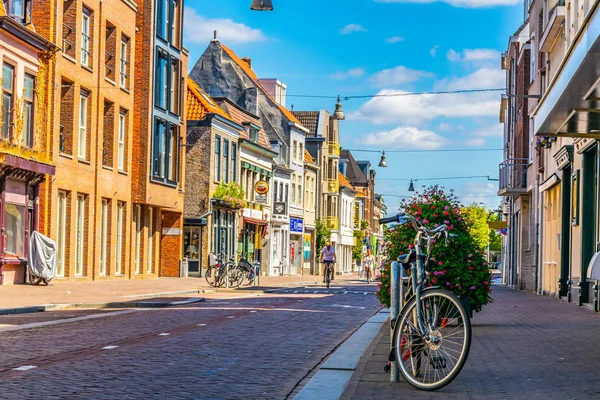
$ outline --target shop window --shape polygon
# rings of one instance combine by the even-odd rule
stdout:
[[[123,202],[117,202],[117,212],[116,241],[116,256],[115,263],[116,267],[115,271],[116,275],[123,275],[124,247],[124,225],[126,216],[126,212],[125,208],[126,204]]]
[[[21,257],[25,256],[24,251],[24,237],[25,215],[25,206],[7,203],[5,206],[5,246],[4,251],[5,253]]]
[[[70,212],[69,197],[68,193],[64,191],[58,191],[57,214],[57,256],[58,260],[57,277],[64,277],[66,269],[69,263],[68,254],[66,251],[67,245],[65,245],[69,242],[70,232],[67,228],[67,216]]]
[[[138,204],[134,206],[133,215],[133,228],[135,229],[134,248],[134,268],[135,274],[141,274],[142,270],[141,261],[141,243],[142,225],[141,220],[142,216],[141,211],[141,205]]]
[[[85,235],[86,225],[86,196],[82,194],[78,194],[77,198],[76,221],[76,253],[75,276],[83,276],[85,256],[88,253],[85,251],[86,245],[86,239]]]
[[[100,258],[99,275],[104,276],[107,274],[108,266],[110,262],[110,233],[111,211],[111,203],[109,199],[102,199],[101,212],[101,233],[100,242],[101,240],[100,249]]]

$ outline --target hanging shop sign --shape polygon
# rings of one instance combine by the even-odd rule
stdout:
[[[292,218],[290,218],[290,232],[297,233],[303,233],[304,230],[303,221],[302,219]]]
[[[255,192],[260,195],[265,195],[267,194],[269,190],[269,186],[267,182],[262,180],[255,183]]]

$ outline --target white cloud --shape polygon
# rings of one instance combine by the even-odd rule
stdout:
[[[345,35],[350,34],[356,32],[363,32],[367,30],[359,24],[349,24],[345,26],[340,30],[340,34]]]
[[[437,53],[438,48],[439,50],[439,45],[436,45],[432,47],[429,52],[432,57],[436,57]]]
[[[495,61],[500,60],[501,53],[499,51],[491,49],[466,49],[461,52],[458,52],[452,49],[447,52],[447,59],[451,61],[464,61],[474,63],[478,63],[488,61]]]
[[[359,77],[363,76],[365,72],[364,69],[360,68],[352,68],[347,71],[343,72],[337,72],[329,76],[332,79],[341,80],[353,77]]]
[[[460,90],[481,89],[485,89],[489,88],[494,89],[504,88],[506,84],[506,73],[502,70],[498,68],[481,67],[472,73],[462,77],[454,77],[442,79],[436,83],[435,88],[438,90]]]
[[[425,4],[437,2],[443,2],[455,7],[472,8],[486,8],[498,6],[509,6],[518,4],[522,3],[522,0],[375,0],[376,2],[387,3],[416,3]]]
[[[469,139],[464,142],[464,143],[466,146],[475,147],[481,147],[485,145],[486,144],[486,140],[484,138],[480,137],[476,137],[476,138]]]
[[[218,30],[218,39],[225,42],[240,43],[245,43],[262,41],[267,39],[260,29],[255,29],[241,23],[238,23],[230,19],[224,19],[216,18],[212,19],[201,16],[191,7],[185,7],[185,13],[184,34],[186,42],[191,43],[206,44],[213,39],[213,31]]]
[[[457,61],[461,59],[461,57],[459,53],[452,49],[450,49],[447,53],[446,58],[451,61]]]
[[[419,129],[415,127],[400,126],[390,131],[383,131],[375,133],[369,133],[357,141],[361,144],[382,146],[387,148],[420,149],[438,149],[447,144],[449,140],[431,131]]]
[[[346,113],[349,119],[360,120],[378,124],[408,124],[418,126],[422,126],[433,119],[441,117],[453,118],[474,117],[497,117],[499,102],[499,95],[494,92],[429,95],[389,96],[397,94],[404,94],[405,92],[389,89],[385,89],[378,92],[381,97],[375,97],[367,101],[356,111]]]
[[[404,41],[404,38],[400,36],[393,36],[391,37],[386,39],[386,42],[390,44],[393,44]]]
[[[475,134],[480,137],[494,138],[497,137],[503,137],[504,135],[503,125],[499,123],[495,123],[488,126],[485,126],[480,128],[476,130]]]
[[[430,77],[434,75],[425,71],[412,70],[403,66],[399,66],[392,68],[383,70],[377,73],[370,78],[371,82],[377,87],[387,87],[409,83],[424,77]]]

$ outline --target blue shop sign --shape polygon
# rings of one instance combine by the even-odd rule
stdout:
[[[299,233],[303,233],[303,220],[301,219],[294,218],[290,218],[290,232]]]

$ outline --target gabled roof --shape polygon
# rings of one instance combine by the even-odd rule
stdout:
[[[342,150],[340,154],[340,159],[348,160],[346,168],[346,176],[353,185],[368,186],[368,179],[362,171],[362,170],[352,155],[350,151],[346,150]]]
[[[308,150],[305,149],[304,152],[304,161],[308,163],[315,164],[315,162],[308,151]]]
[[[280,110],[286,117],[290,122],[302,125],[300,121],[294,116],[294,114],[285,107],[276,102],[264,88],[260,85],[258,76],[255,73],[250,67],[247,62],[244,61],[236,55],[234,51],[230,49],[226,46],[219,42],[219,44],[221,47],[228,55],[246,74],[253,82],[263,93],[264,95],[268,97],[273,104],[280,109]]]
[[[217,114],[232,121],[231,116],[224,110],[205,92],[189,77],[186,80],[188,92],[189,96],[186,96],[186,119],[192,121],[197,121],[203,119],[206,113],[212,113]]]
[[[250,113],[227,98],[222,98],[220,97],[215,100],[230,116],[231,120],[242,126],[246,124],[251,123],[260,128],[258,135],[258,145],[268,150],[272,150],[268,136],[261,125],[258,117]],[[249,139],[248,133],[245,128],[240,134],[240,138],[245,139]]]
[[[351,184],[348,180],[342,173],[338,171],[338,180],[341,187],[345,187],[354,190],[353,186]]]
[[[314,137],[318,136],[317,135],[317,129],[319,118],[319,111],[293,111],[294,116],[296,116],[302,125],[311,132],[306,136]]]

